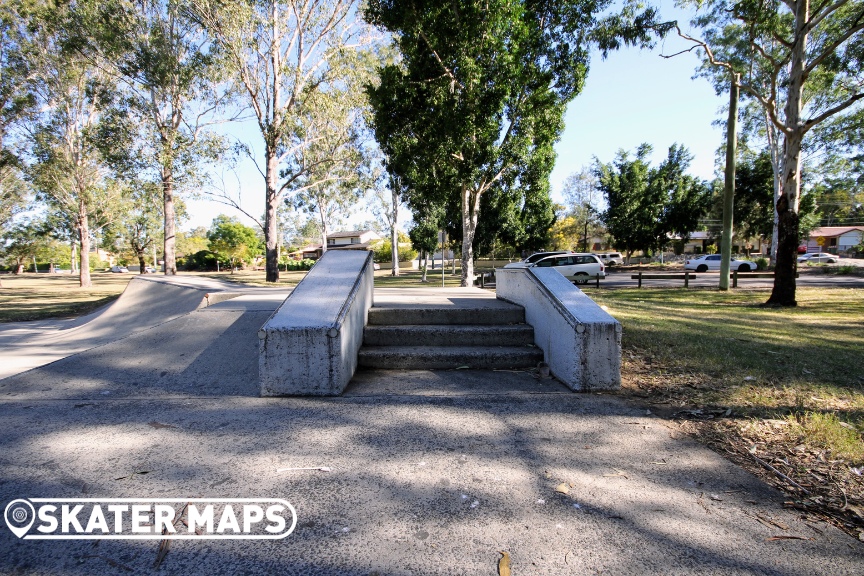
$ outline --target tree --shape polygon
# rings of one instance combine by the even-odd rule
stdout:
[[[427,268],[426,263],[429,253],[434,254],[439,242],[439,232],[441,228],[439,224],[440,214],[433,210],[419,215],[415,214],[414,225],[409,231],[409,237],[414,248],[421,252],[420,256],[424,261],[422,265],[422,273],[421,282],[427,282]]]
[[[390,255],[392,263],[391,276],[400,276],[399,263],[400,259],[399,252],[399,237],[398,222],[402,191],[399,179],[391,176],[386,186],[381,186],[380,177],[372,189],[373,199],[371,210],[378,220],[382,222],[388,230],[390,239],[389,244],[391,253]]]
[[[694,22],[706,32],[703,40],[677,31],[680,35],[705,53],[705,73],[715,77],[732,75],[742,92],[762,106],[768,119],[783,137],[780,184],[781,192],[776,204],[778,219],[778,242],[774,286],[767,305],[795,306],[795,275],[799,228],[799,203],[801,196],[801,155],[806,135],[815,127],[831,118],[856,112],[864,93],[860,72],[864,63],[864,4],[859,0],[839,0],[814,4],[809,0],[773,0],[769,2],[751,2],[720,0],[708,0],[697,4],[703,11]]]
[[[209,241],[210,250],[216,253],[221,257],[230,261],[233,274],[239,262],[248,262],[257,256],[260,251],[261,243],[254,229],[244,225],[235,218],[222,215],[215,217],[207,236]]]
[[[554,145],[563,127],[562,116],[567,102],[579,92],[587,69],[588,54],[579,34],[592,22],[594,6],[578,2],[549,2],[527,3],[511,0],[492,2],[434,2],[422,0],[401,3],[377,0],[370,3],[365,16],[373,23],[393,34],[403,61],[383,67],[379,86],[368,88],[374,112],[373,123],[377,139],[388,158],[388,169],[427,203],[446,204],[449,198],[457,198],[461,215],[462,257],[462,286],[473,285],[473,247],[483,196],[497,187],[513,194],[524,194],[525,189],[548,187],[548,176],[554,163]]]
[[[125,196],[119,216],[105,228],[103,237],[111,243],[110,250],[131,250],[139,265],[139,274],[147,274],[147,250],[155,244],[161,235],[164,220],[162,216],[163,200],[162,188],[157,184],[152,182],[133,181],[129,192]]]
[[[5,261],[14,263],[14,274],[21,274],[24,270],[25,262],[31,259],[35,259],[36,254],[42,244],[43,240],[39,226],[31,223],[21,223],[9,229],[4,231],[4,239],[5,245],[0,247],[0,251]]]
[[[39,197],[74,223],[80,250],[79,284],[82,288],[91,286],[89,256],[91,233],[107,223],[113,205],[122,190],[117,182],[110,179],[105,157],[116,143],[100,134],[106,120],[106,113],[116,96],[110,78],[90,61],[69,47],[69,30],[77,25],[68,9],[45,6],[31,14],[36,33],[30,40],[28,55],[32,72],[30,84],[41,108],[40,115],[34,115],[28,125],[33,161],[27,173]]]
[[[26,55],[27,33],[25,25],[27,13],[22,14],[19,10],[19,3],[12,0],[0,0],[0,229],[5,229],[14,217],[26,209],[30,193],[21,171],[22,166],[21,155],[15,144],[21,144],[13,138],[13,132],[26,117],[35,102],[28,85],[29,75],[29,65]]]
[[[207,129],[214,124],[231,119],[219,115],[230,95],[224,88],[220,74],[224,68],[214,54],[212,44],[202,28],[181,9],[183,3],[172,0],[137,2],[131,0],[91,0],[77,4],[76,15],[83,24],[76,48],[116,74],[123,82],[128,92],[127,108],[141,128],[142,147],[136,157],[139,164],[156,172],[154,180],[160,183],[162,198],[164,272],[168,275],[176,274],[176,194],[185,187],[193,187],[201,177],[199,167],[201,163],[218,159],[224,148],[220,138]]]
[[[303,155],[319,138],[314,125],[304,124],[315,98],[325,91],[338,91],[344,88],[343,79],[363,66],[356,66],[359,51],[372,42],[366,25],[357,17],[358,0],[324,0],[317,2],[302,2],[294,0],[258,0],[246,2],[222,2],[218,0],[190,0],[189,11],[208,31],[213,41],[225,56],[235,83],[255,117],[264,144],[263,167],[259,166],[265,185],[265,212],[263,226],[266,249],[266,280],[274,283],[279,279],[278,256],[279,245],[277,210],[287,190],[301,191],[295,185],[302,177],[307,190],[327,184],[312,174],[317,165]],[[328,174],[319,170],[315,175]]]
[[[685,173],[693,158],[683,146],[673,145],[669,148],[668,157],[656,168],[651,168],[646,160],[653,148],[648,144],[641,144],[636,152],[635,158],[631,160],[627,152],[620,150],[615,161],[606,165],[595,159],[595,171],[599,189],[605,194],[607,206],[601,217],[615,243],[616,248],[626,250],[628,260],[636,250],[650,251],[661,249],[669,242],[670,235],[686,236],[697,228],[699,220],[707,210],[710,202],[710,190],[707,184]]]

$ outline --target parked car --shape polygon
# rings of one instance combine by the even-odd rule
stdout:
[[[622,254],[616,252],[607,253],[595,254],[607,267],[622,265],[624,261]]]
[[[798,263],[836,263],[838,260],[838,256],[828,253],[809,253],[797,258]]]
[[[148,267],[145,267],[145,272],[148,273],[156,273],[156,268],[150,266],[146,266]]]
[[[127,273],[130,271],[124,266],[115,265],[110,268],[110,272],[115,273]]]
[[[574,254],[573,252],[567,251],[553,251],[551,252],[538,252],[531,255],[522,261],[509,263],[504,266],[504,268],[522,268],[527,267],[541,259],[551,256],[556,255]]]
[[[378,271],[376,270],[380,270],[380,264],[378,263],[373,263],[373,270]]]
[[[704,272],[710,270],[719,270],[721,266],[721,254],[711,254],[709,255],[704,255],[691,259],[685,260],[685,270],[694,270],[697,272]],[[730,271],[748,272],[757,270],[757,264],[751,261],[732,258],[730,261]]]
[[[566,253],[562,254],[544,257],[528,266],[541,268],[546,267],[553,267],[570,280],[577,284],[585,284],[595,277],[606,278],[605,269],[604,265],[596,255],[584,253]]]

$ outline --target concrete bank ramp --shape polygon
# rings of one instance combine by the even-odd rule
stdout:
[[[143,330],[147,330],[198,309],[238,296],[241,292],[233,292],[222,282],[200,278],[171,278],[155,277],[134,277],[119,298],[113,303],[92,314],[70,321],[7,324],[0,327],[0,379],[64,358],[71,355],[124,338]]]

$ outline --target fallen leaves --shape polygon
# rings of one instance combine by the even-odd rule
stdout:
[[[510,561],[510,554],[506,551],[500,551],[501,557],[498,562],[498,576],[511,576]]]

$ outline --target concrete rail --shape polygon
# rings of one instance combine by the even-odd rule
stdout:
[[[616,389],[620,387],[621,341],[621,325],[556,270],[547,268],[497,269],[497,296],[502,299],[523,306],[527,322],[534,327],[536,345],[543,350],[545,359],[554,375],[575,392],[603,389]]]
[[[371,252],[334,250],[325,253],[259,331],[259,372],[260,392],[262,396],[303,395],[340,395],[356,371],[358,354],[363,338],[363,331],[373,299],[373,269]]]

